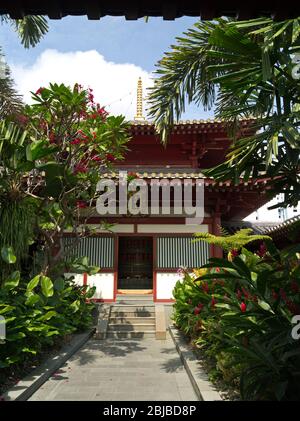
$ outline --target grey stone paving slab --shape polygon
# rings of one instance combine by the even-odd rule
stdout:
[[[112,339],[108,338],[101,341],[91,339],[67,361],[65,365],[38,390],[29,400],[35,401],[46,400],[54,401],[59,400],[86,400],[115,401],[141,400],[152,401],[194,401],[198,400],[172,340],[168,334],[166,340],[157,341],[154,337],[140,340],[128,339]]]

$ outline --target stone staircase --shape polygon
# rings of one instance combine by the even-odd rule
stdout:
[[[153,302],[153,295],[117,295],[116,302],[111,306],[106,337],[111,338],[134,338],[155,337],[156,331],[155,306]]]

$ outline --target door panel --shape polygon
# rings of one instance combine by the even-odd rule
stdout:
[[[153,241],[152,237],[119,237],[119,251],[118,284],[118,289],[126,289],[139,290],[137,289],[145,290],[153,288],[153,281],[152,277],[153,271]]]

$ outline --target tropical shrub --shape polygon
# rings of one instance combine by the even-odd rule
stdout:
[[[299,340],[293,339],[292,334],[293,325],[292,318],[300,313],[300,273],[299,246],[280,252],[268,239],[256,253],[251,252],[243,247],[239,250],[233,250],[229,256],[230,260],[226,259],[211,258],[208,264],[201,269],[200,275],[185,273],[183,281],[178,281],[174,290],[175,303],[174,308],[174,320],[176,325],[193,338],[194,343],[209,357],[213,358],[218,376],[232,384],[239,384],[242,400],[300,400],[300,357]]]
[[[43,256],[40,269],[45,273],[57,276],[53,268],[65,257],[62,239],[65,228],[71,229],[75,236],[85,236],[85,223],[95,206],[96,194],[96,187],[101,171],[111,166],[113,161],[122,158],[129,137],[126,123],[123,116],[109,116],[105,109],[95,102],[92,89],[85,89],[77,84],[72,88],[64,85],[52,84],[47,88],[41,87],[33,95],[33,104],[24,108],[24,114],[16,116],[15,122],[3,121],[0,127],[0,166],[1,170],[0,187],[0,247],[13,246],[19,266],[28,257],[29,247],[34,240],[40,246],[39,250]],[[0,271],[0,278],[6,278],[5,266]],[[84,219],[80,208],[86,208]]]
[[[5,318],[6,326],[6,339],[0,343],[0,368],[3,368],[23,363],[44,349],[54,344],[55,338],[65,336],[79,330],[83,330],[91,326],[92,320],[92,312],[95,305],[88,301],[94,295],[94,289],[87,286],[77,286],[71,278],[59,277],[53,281],[48,277],[42,274],[38,274],[31,280],[21,278],[20,272],[16,270],[10,273],[0,289],[0,315]],[[7,262],[12,259],[13,255],[11,249],[2,253]]]

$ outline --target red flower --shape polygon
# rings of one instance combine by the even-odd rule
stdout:
[[[280,295],[283,300],[284,301],[286,302],[287,301],[287,297],[286,292],[282,289],[284,288],[280,288],[280,292],[279,290]]]
[[[274,300],[277,300],[279,296],[274,290],[273,288],[272,291],[272,296]]]
[[[109,154],[106,155],[106,160],[111,162],[115,161],[115,156],[109,153]]]
[[[264,243],[262,244],[261,244],[259,249],[257,253],[261,258],[264,257],[267,251],[267,249]]]
[[[296,281],[292,281],[290,285],[290,287],[292,291],[292,292],[297,293],[299,292],[299,286],[297,282]]]
[[[238,250],[236,249],[232,249],[230,252],[233,258],[238,256],[239,254]]]
[[[105,107],[99,108],[100,107],[98,103],[97,105],[97,111],[98,115],[99,115],[104,119],[108,116],[108,112],[103,108]]]
[[[201,311],[202,310],[198,307],[195,307],[194,312],[195,315],[198,315]]]
[[[240,305],[240,308],[243,313],[246,312],[247,305],[246,307],[246,305],[243,301]]]
[[[218,267],[215,268],[216,272],[220,273],[218,272],[220,272],[220,268]]]
[[[206,293],[210,292],[209,291],[209,287],[207,282],[205,282],[202,286],[203,291]]]
[[[201,309],[199,310],[201,311],[203,309],[204,305],[203,303],[198,303],[197,308]]]
[[[49,135],[49,142],[51,143],[55,143],[56,137],[54,132],[50,132]]]
[[[44,87],[40,87],[35,93],[35,95],[40,95],[43,91],[45,88]]]
[[[78,144],[82,143],[82,139],[78,138],[76,138],[69,143],[71,144]]]
[[[242,286],[242,290],[244,295],[246,299],[249,299],[250,295],[248,291],[243,287]]]
[[[16,116],[16,118],[21,125],[26,125],[28,122],[29,118],[26,116],[22,114],[20,114]]]
[[[89,169],[85,166],[81,164],[77,164],[76,166],[75,164],[74,171],[75,174],[80,173],[86,173],[88,170]]]
[[[98,156],[93,156],[92,159],[93,161],[100,162],[101,160],[102,159]]]
[[[87,205],[84,201],[80,200],[79,199],[76,203],[76,206],[79,208],[86,208],[87,206]]]

